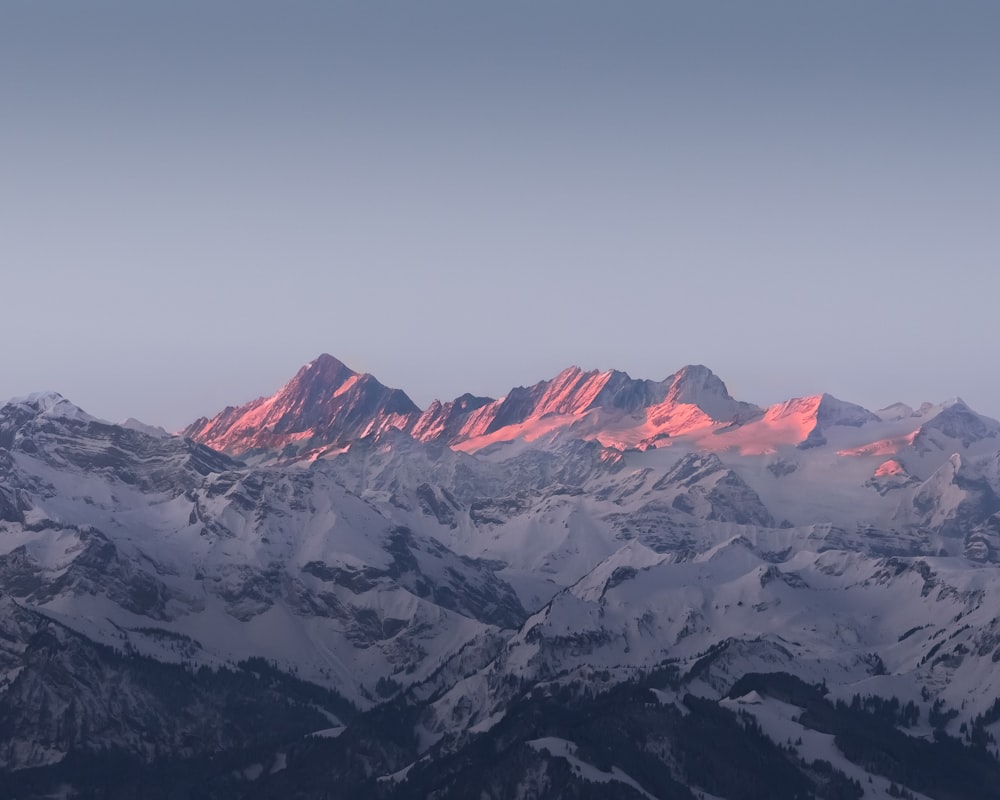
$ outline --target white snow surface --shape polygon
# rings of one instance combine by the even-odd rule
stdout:
[[[584,780],[596,783],[604,783],[617,782],[626,784],[650,800],[657,800],[654,796],[650,794],[634,779],[615,765],[610,772],[606,772],[591,764],[580,759],[577,755],[577,745],[569,740],[553,737],[544,737],[527,742],[530,746],[539,751],[547,751],[553,756],[566,760],[575,774]]]

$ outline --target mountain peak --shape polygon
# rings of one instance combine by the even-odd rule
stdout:
[[[324,353],[298,370],[295,376],[272,396],[260,398],[238,407],[228,407],[211,419],[200,419],[186,429],[184,435],[223,452],[239,454],[262,449],[300,451],[304,448],[342,446],[364,436],[391,428],[407,428],[420,413],[418,408],[403,391],[385,386],[369,374],[359,374],[331,355]]]
[[[310,362],[304,366],[304,369],[329,365],[345,367],[344,363],[335,357],[328,353],[325,352],[320,354]]]
[[[681,403],[697,404],[698,400],[710,397],[723,397],[731,399],[724,383],[708,368],[702,365],[688,365],[683,367],[671,376],[671,382],[668,398],[674,402]]]
[[[674,373],[675,380],[679,380],[683,379],[704,381],[713,378],[718,379],[712,370],[706,366],[701,364],[689,364],[682,367]]]
[[[724,382],[707,367],[703,365],[686,365],[665,381],[669,386],[663,406],[669,409],[679,406],[694,406],[701,410],[712,422],[740,422],[759,414],[760,410],[752,404],[737,401],[730,395]],[[657,414],[662,417],[662,410]]]
[[[22,396],[11,398],[6,405],[25,407],[40,416],[52,417],[87,421],[92,421],[96,419],[55,391],[41,391]]]
[[[987,439],[994,439],[1000,436],[1000,423],[978,414],[958,397],[946,402],[940,412],[921,426],[913,442],[919,446],[925,445],[932,439],[943,436],[948,439],[959,440],[966,448],[975,442]]]
[[[326,353],[322,353],[316,358],[301,367],[296,376],[297,377],[304,375],[315,375],[336,376],[346,374],[357,374],[336,357]]]
[[[841,400],[828,393],[824,393],[820,396],[817,411],[817,422],[826,425],[835,425],[855,427],[859,427],[870,422],[879,422],[878,416],[859,405]]]
[[[774,405],[765,410],[764,423],[775,429],[783,430],[785,435],[792,437],[799,448],[806,449],[827,444],[826,435],[831,427],[842,427],[859,428],[867,424],[880,422],[880,418],[862,406],[841,400],[828,393],[796,398]]]
[[[323,354],[302,367],[296,374],[279,392],[300,411],[308,414],[311,407],[322,402],[327,395],[344,391],[363,377],[332,356]]]

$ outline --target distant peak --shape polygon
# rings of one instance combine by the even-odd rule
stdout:
[[[229,407],[211,419],[200,419],[184,430],[185,435],[218,450],[240,454],[256,450],[284,450],[290,446],[295,449],[346,444],[373,434],[379,435],[390,429],[407,427],[420,411],[404,392],[384,386],[373,375],[357,373],[331,354],[323,353],[299,369],[295,376],[272,396],[260,398],[238,407]]]
[[[712,370],[706,366],[701,364],[691,364],[681,367],[675,374],[675,379],[700,380],[705,380],[711,377],[716,377]]]
[[[666,397],[666,404],[671,405],[683,404],[696,406],[706,413],[712,420],[728,422],[747,419],[761,412],[754,405],[737,401],[730,395],[724,382],[706,366],[698,364],[684,366],[664,382],[669,388]]]
[[[677,402],[697,402],[698,396],[705,393],[722,396],[729,398],[728,391],[723,381],[708,368],[702,365],[686,365],[672,375],[670,394]]]
[[[312,395],[314,399],[329,391],[334,391],[353,379],[358,379],[359,375],[334,357],[327,354],[323,354],[300,368],[293,378],[283,387],[282,392],[296,394],[305,393]]]
[[[486,396],[477,396],[470,393],[464,393],[453,401],[456,408],[463,411],[474,410],[490,403],[494,402],[494,398]]]
[[[941,404],[939,413],[935,415],[934,420],[940,417],[949,418],[963,417],[974,418],[981,416],[959,398],[953,398]]]
[[[917,413],[912,407],[902,402],[897,402],[879,410],[875,413],[883,420],[899,420],[915,416]]]
[[[120,427],[139,432],[158,438],[164,438],[170,436],[169,432],[159,426],[150,425],[139,420],[133,417],[130,417],[119,423]]]
[[[317,357],[306,365],[307,368],[346,368],[346,365],[341,361],[335,357],[327,353],[322,353]]]
[[[319,374],[333,376],[340,376],[349,377],[357,374],[338,359],[328,354],[324,353],[319,356],[302,367],[299,371],[296,377],[312,374]]]
[[[68,402],[64,396],[57,392],[53,391],[40,391],[21,396],[14,397],[10,399],[9,403],[17,405],[29,405],[40,409],[53,407],[61,403]]]
[[[1000,437],[1000,423],[987,417],[980,416],[959,398],[955,398],[944,403],[941,411],[921,426],[918,439],[924,438],[929,432],[936,431],[952,439],[960,440],[966,447],[977,441]]]
[[[18,397],[11,398],[8,405],[26,406],[38,414],[43,416],[91,421],[96,419],[82,410],[58,392],[52,391],[41,391]]]
[[[799,404],[796,410],[803,410],[808,409],[815,417],[817,425],[859,427],[867,423],[880,421],[878,417],[867,409],[857,404],[842,400],[829,393],[825,392],[821,394],[790,402]]]

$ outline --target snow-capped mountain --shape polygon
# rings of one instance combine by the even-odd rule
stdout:
[[[894,781],[915,796],[983,796],[857,755],[858,715],[904,707],[883,732],[899,748],[939,747],[936,758],[959,758],[976,775],[993,775],[1000,672],[1000,424],[955,401],[870,411],[823,393],[762,408],[731,398],[723,382],[704,366],[685,367],[660,382],[574,368],[497,400],[466,395],[419,411],[403,393],[321,355],[276,394],[195,422],[179,437],[131,420],[119,426],[94,418],[54,392],[18,398],[0,407],[0,763],[14,796],[40,796],[65,780],[84,789],[93,774],[80,766],[111,752],[137,766],[166,757],[191,765],[211,753],[228,753],[226,769],[201,765],[214,797],[325,796],[335,784],[352,796],[527,796],[716,797],[783,796],[769,776],[784,768],[799,794],[890,797]],[[707,734],[697,725],[728,726],[732,754],[756,741],[741,780],[721,780],[729,766],[700,767],[685,745]],[[603,756],[583,721],[598,718],[608,725],[642,725]],[[492,773],[480,750],[502,755],[508,778]],[[792,755],[784,740],[793,729],[805,749]],[[561,708],[581,715],[573,725],[559,723]],[[759,795],[740,793],[752,781],[765,781]],[[251,721],[276,719],[271,731]]]
[[[418,409],[404,392],[386,387],[371,375],[355,373],[331,355],[323,354],[302,368],[284,387],[271,397],[258,399],[237,407],[228,407],[211,419],[201,418],[183,430],[185,435],[223,452],[241,454],[256,450],[282,451],[286,448],[312,447],[344,445],[363,436],[393,428],[408,427]]]

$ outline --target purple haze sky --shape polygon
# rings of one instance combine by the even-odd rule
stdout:
[[[467,391],[496,396],[575,364],[660,379],[689,362],[709,365],[740,399],[763,403],[823,391],[872,407],[961,396],[981,412],[1000,417],[1000,332],[1000,3],[933,0],[566,2],[133,2],[14,0],[0,5],[0,252],[3,263],[0,398],[51,388],[105,419],[136,417],[174,430],[194,418],[275,390],[304,363],[324,351],[407,391],[419,405]]]

